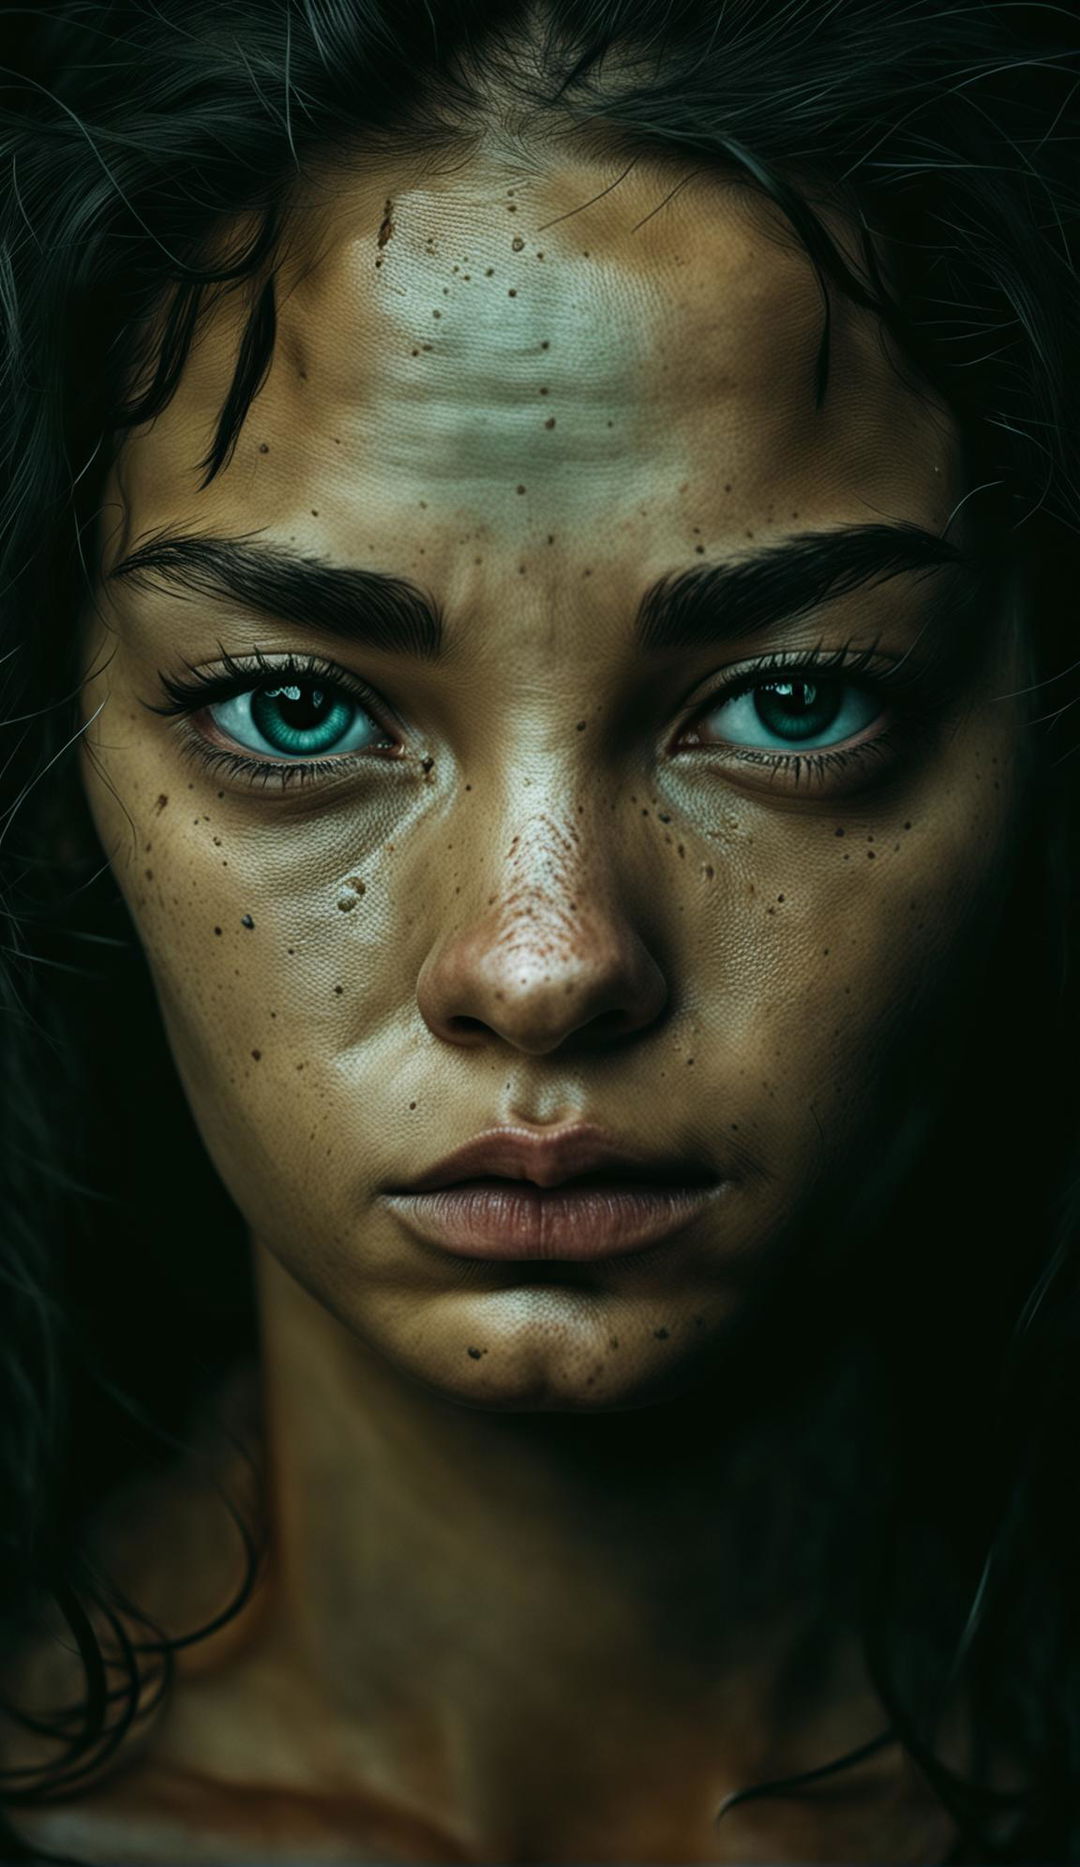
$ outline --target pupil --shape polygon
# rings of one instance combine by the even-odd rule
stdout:
[[[330,748],[351,726],[356,706],[344,695],[325,690],[311,681],[301,681],[253,691],[251,698],[251,717],[259,732],[277,752],[319,752]]]
[[[842,701],[842,691],[839,683],[824,684],[803,678],[796,677],[775,680],[757,689],[755,695],[755,708],[762,723],[770,733],[792,740],[807,739],[818,736],[831,725],[839,713]]]
[[[321,689],[307,683],[266,690],[264,697],[272,706],[274,718],[294,731],[309,731],[321,725],[325,719],[327,698]]]

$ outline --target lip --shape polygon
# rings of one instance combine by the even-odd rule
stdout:
[[[593,1123],[579,1123],[539,1134],[523,1128],[503,1126],[490,1129],[453,1151],[404,1187],[387,1189],[392,1193],[425,1194],[479,1177],[490,1176],[532,1182],[535,1187],[551,1189],[578,1175],[603,1172],[605,1178],[682,1185],[715,1182],[716,1176],[703,1161],[684,1154],[649,1152],[633,1143],[623,1142]]]
[[[540,1134],[507,1126],[487,1131],[445,1157],[406,1187],[386,1189],[384,1199],[414,1231],[457,1255],[476,1258],[592,1260],[642,1250],[688,1225],[728,1184],[700,1161],[683,1155],[653,1153],[619,1140],[590,1122]]]
[[[725,1181],[704,1187],[625,1182],[544,1189],[521,1181],[479,1180],[419,1193],[386,1195],[387,1204],[424,1238],[462,1257],[511,1260],[546,1259],[592,1261],[642,1250],[685,1227],[724,1192]]]

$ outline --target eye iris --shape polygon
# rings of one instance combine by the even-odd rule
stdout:
[[[261,735],[278,751],[322,752],[339,740],[351,724],[355,709],[353,703],[342,695],[329,692],[310,681],[302,681],[258,690],[252,693],[250,703],[251,719]]]
[[[755,689],[755,710],[762,725],[771,733],[790,740],[804,740],[818,737],[832,725],[840,713],[843,695],[840,683],[823,684],[806,678],[792,677],[774,680]]]

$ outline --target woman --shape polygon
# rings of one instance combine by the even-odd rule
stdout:
[[[6,17],[4,546],[9,947],[5,1266],[4,1771],[7,1857],[78,1860],[950,1861],[1080,1859],[1071,1497],[1072,1105],[1070,642],[1076,527],[1076,23],[1054,6],[582,4],[158,6],[127,0]]]

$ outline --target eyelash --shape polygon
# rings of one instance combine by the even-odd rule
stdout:
[[[150,705],[148,710],[160,716],[181,718],[185,725],[184,750],[211,769],[223,770],[254,786],[306,784],[349,768],[355,760],[377,756],[393,758],[395,754],[360,752],[309,760],[262,760],[212,745],[188,723],[193,714],[264,685],[317,679],[355,699],[384,731],[390,731],[379,696],[360,679],[323,657],[288,655],[272,660],[258,650],[238,659],[222,649],[220,671],[209,672],[189,666],[186,680],[159,672],[160,685],[169,698],[165,705]],[[903,662],[882,662],[874,646],[853,652],[849,644],[828,652],[819,647],[795,653],[778,651],[762,657],[697,702],[693,717],[680,731],[689,730],[722,703],[735,700],[779,674],[843,673],[848,679],[872,670],[864,685],[876,693],[904,696],[902,727],[910,734],[935,711],[932,670],[914,670]],[[853,747],[820,751],[785,753],[770,749],[730,745],[726,756],[758,767],[791,774],[797,787],[804,775],[819,783],[855,763],[887,755],[896,735],[888,729]],[[720,753],[720,742],[699,748],[706,753]]]

